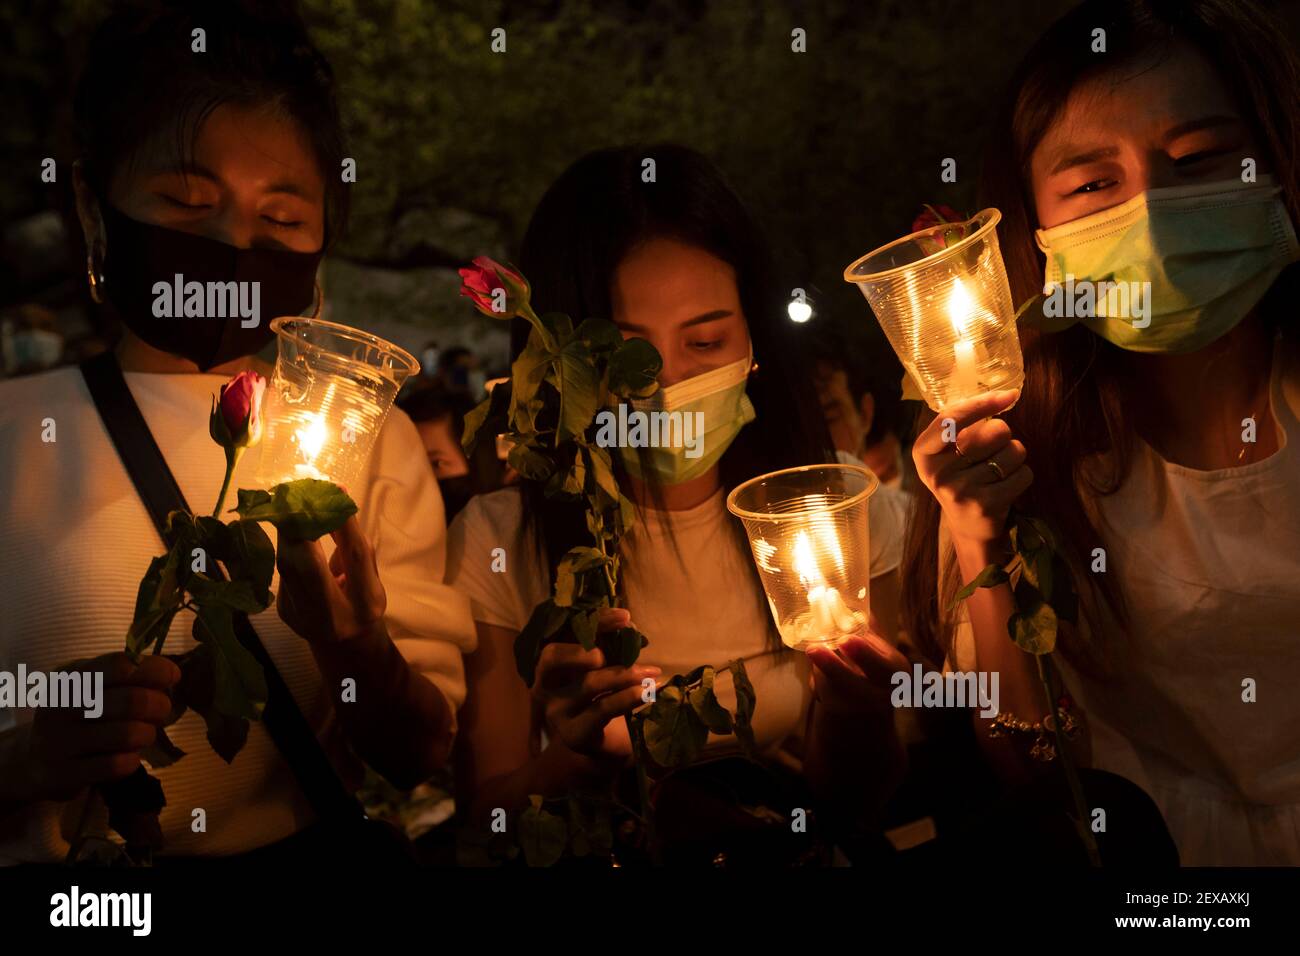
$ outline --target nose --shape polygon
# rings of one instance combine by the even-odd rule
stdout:
[[[240,249],[251,249],[256,234],[257,216],[234,203],[227,203],[223,207],[219,215],[210,220],[210,228],[204,231],[209,237]]]

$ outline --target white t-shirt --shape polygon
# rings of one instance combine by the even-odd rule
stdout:
[[[1087,716],[1092,737],[1093,765],[1126,777],[1147,791],[1160,807],[1185,865],[1300,865],[1300,576],[1300,416],[1300,355],[1295,342],[1278,341],[1271,377],[1271,407],[1278,426],[1279,449],[1268,458],[1235,468],[1202,472],[1167,462],[1142,443],[1132,473],[1117,494],[1097,500],[1109,574],[1118,575],[1132,617],[1127,633],[1110,640],[1116,656],[1106,680],[1084,677],[1066,666],[1066,681]],[[958,634],[959,667],[972,668],[972,634],[966,628]],[[1243,701],[1247,681],[1253,682],[1255,702]]]
[[[662,667],[664,679],[708,663],[718,667],[742,657],[757,697],[753,721],[757,748],[768,752],[801,733],[810,698],[807,656],[785,649],[780,642],[740,526],[727,511],[721,490],[703,504],[685,511],[661,512],[648,508],[623,543],[622,562],[628,609],[634,623],[650,640],[638,662]],[[473,498],[451,525],[448,538],[448,581],[469,596],[474,620],[518,632],[535,607],[551,594],[544,557],[522,523],[522,497],[516,487]],[[907,497],[882,487],[870,498],[869,513],[872,578],[894,570],[900,564]],[[722,704],[731,710],[735,701],[730,674],[719,673],[715,687]],[[710,757],[735,751],[735,738],[713,736],[707,745]],[[493,573],[494,549],[505,549],[506,572]],[[670,522],[677,551],[666,532]]]
[[[164,546],[109,439],[79,369],[65,368],[0,383],[0,591],[4,596],[0,625],[0,670],[54,670],[73,661],[123,649],[141,576]],[[359,506],[358,518],[374,547],[387,598],[387,627],[401,653],[459,708],[465,695],[462,654],[474,648],[475,635],[466,600],[443,583],[445,534],[443,504],[415,429],[404,413],[394,409],[378,437],[365,480],[350,490]],[[152,771],[163,783],[167,804],[160,819],[169,854],[221,855],[248,850],[291,834],[314,818],[306,800],[262,725],[253,721],[246,746],[229,766],[210,749],[203,720],[190,711],[167,734],[187,755],[171,767]],[[219,375],[126,373],[126,380],[189,505],[202,515],[213,508],[224,473],[224,454],[207,434],[211,400],[226,379]],[[347,775],[356,769],[343,752],[331,706],[338,689],[324,687],[308,644],[281,622],[274,606],[251,619],[302,711]],[[0,863],[61,860],[68,848],[60,833],[60,814],[75,804],[45,803],[0,820]],[[181,612],[173,623],[164,651],[179,653],[192,647],[190,612]],[[254,447],[240,460],[226,505],[233,508],[235,488],[251,488],[260,450]],[[32,718],[32,711],[0,710],[0,733]],[[192,809],[205,809],[207,833],[191,833]],[[55,422],[55,442],[41,440],[45,419]],[[320,541],[328,556],[334,547],[328,536]]]

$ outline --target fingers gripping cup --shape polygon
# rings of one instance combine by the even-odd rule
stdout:
[[[278,339],[278,356],[268,392],[258,478],[269,484],[303,478],[326,479],[347,488],[354,487],[364,472],[376,438],[403,383],[420,365],[410,353],[376,336],[348,326],[312,318],[282,317],[271,322]]]
[[[784,470],[757,477],[735,488],[727,499],[728,510],[742,520],[775,623],[785,645],[801,650],[813,645],[834,646],[850,636],[864,635],[868,629],[870,562],[868,504],[880,481],[866,468],[848,465],[818,465]]]
[[[877,249],[849,265],[843,277],[860,288],[901,361],[928,405],[937,412],[954,403],[995,390],[1018,388],[1024,381],[1023,361],[1017,333],[1016,317],[995,228],[1002,215],[995,209],[985,209],[967,221],[920,230]]]

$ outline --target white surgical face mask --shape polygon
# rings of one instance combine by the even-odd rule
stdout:
[[[683,483],[704,474],[717,463],[743,427],[755,419],[755,411],[745,391],[748,375],[753,365],[752,345],[745,358],[659,389],[653,396],[628,402],[634,412],[678,414],[700,424],[701,430],[696,436],[699,446],[691,456],[686,445],[642,448],[620,447],[620,456],[627,470],[638,479],[667,485]]]
[[[1139,288],[1147,307],[1140,321],[1114,307],[1098,292],[1094,318],[1084,319],[1090,329],[1121,348],[1142,352],[1184,353],[1201,349],[1234,328],[1262,298],[1283,268],[1300,256],[1295,230],[1272,176],[1259,176],[1259,184],[1243,184],[1239,180],[1148,190],[1118,206],[1036,233],[1037,243],[1046,256],[1045,289],[1064,283],[1068,277],[1098,286],[1109,282],[1112,292]],[[1126,294],[1115,301],[1129,301]]]

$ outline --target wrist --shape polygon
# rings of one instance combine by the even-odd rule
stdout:
[[[1006,565],[1013,556],[1009,538],[1005,532],[992,539],[974,539],[952,536],[952,543],[964,580],[972,578],[990,564]]]

